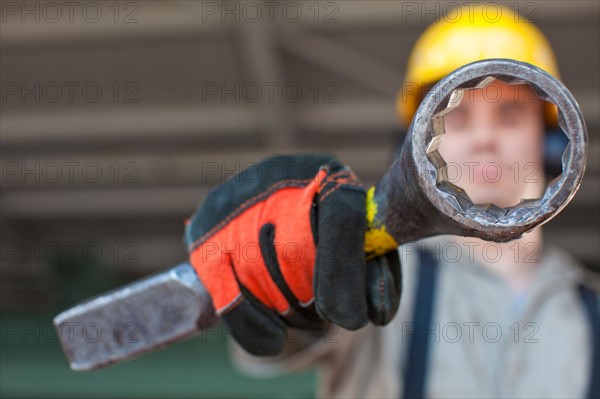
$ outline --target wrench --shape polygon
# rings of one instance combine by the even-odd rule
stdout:
[[[546,72],[530,64],[508,59],[488,59],[467,64],[440,80],[428,93],[415,114],[402,150],[383,177],[367,194],[367,230],[365,238],[365,253],[368,258],[396,249],[400,244],[439,234],[450,234],[476,237],[491,241],[504,242],[517,238],[537,226],[547,222],[565,207],[578,190],[584,174],[587,154],[587,131],[581,111],[574,97],[562,83]],[[541,98],[555,104],[558,110],[558,123],[570,140],[563,156],[563,173],[551,182],[542,198],[535,200],[526,200],[510,208],[474,205],[463,190],[443,179],[445,163],[437,151],[437,143],[443,133],[443,115],[458,104],[464,90],[484,87],[495,79],[511,84],[529,83]],[[73,370],[95,370],[149,353],[174,343],[194,336],[217,321],[209,295],[189,263],[183,263],[173,268],[85,301],[59,314],[54,320],[63,350]]]

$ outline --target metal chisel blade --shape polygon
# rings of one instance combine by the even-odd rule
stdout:
[[[216,320],[210,297],[190,264],[184,263],[171,269],[135,282],[78,304],[55,317],[54,322],[61,344],[73,370],[81,371],[98,369],[154,351],[173,343],[195,336],[202,328],[213,324]]]

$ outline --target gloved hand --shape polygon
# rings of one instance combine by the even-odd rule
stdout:
[[[401,287],[400,265],[397,250],[366,263],[363,247],[366,227],[365,190],[352,171],[329,154],[270,157],[242,171],[212,190],[186,225],[185,239],[190,253],[190,261],[210,295],[217,315],[221,316],[234,337],[248,352],[257,355],[277,355],[284,347],[286,336],[286,325],[302,329],[319,328],[329,322],[350,330],[355,330],[365,325],[369,320],[378,325],[386,324],[392,319],[398,309]]]

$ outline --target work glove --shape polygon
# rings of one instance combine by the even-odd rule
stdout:
[[[401,276],[399,258],[396,249],[385,256],[366,261],[364,247],[366,225],[365,204],[366,190],[353,172],[334,157],[325,153],[270,157],[245,169],[210,191],[206,199],[186,224],[185,240],[190,254],[190,262],[211,296],[216,315],[221,317],[237,342],[250,353],[257,355],[275,355],[281,352],[286,341],[287,326],[299,329],[323,329],[329,322],[351,331],[363,327],[369,320],[378,325],[387,324],[397,312],[401,288]]]

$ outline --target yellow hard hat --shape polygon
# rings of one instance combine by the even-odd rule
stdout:
[[[560,79],[554,51],[546,38],[533,23],[506,7],[494,4],[475,6],[457,7],[427,28],[417,41],[409,57],[405,80],[398,94],[396,106],[402,122],[405,126],[409,125],[416,110],[425,93],[426,88],[456,69],[471,62],[491,58],[508,58],[533,64]],[[547,122],[551,125],[556,125],[556,107],[552,104],[547,103],[545,114]]]

